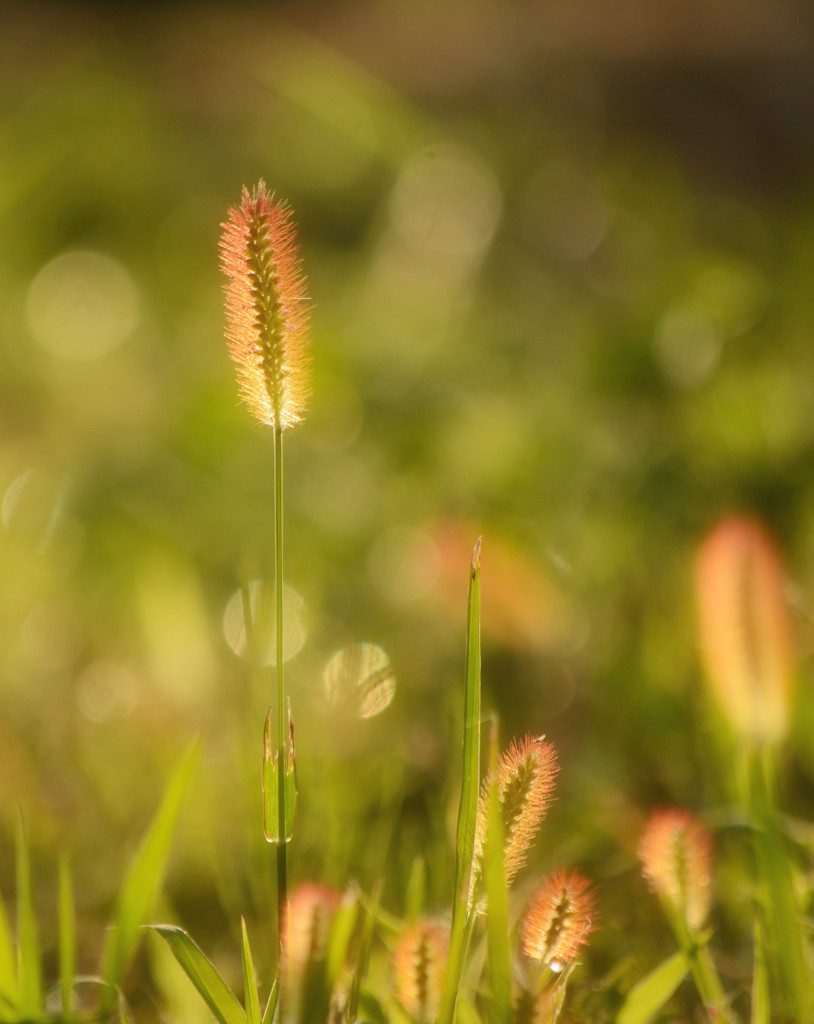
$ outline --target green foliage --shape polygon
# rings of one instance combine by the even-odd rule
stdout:
[[[75,991],[77,984],[90,982],[101,991],[98,1011],[103,1019],[117,1017],[120,1022],[130,1021],[128,1006],[121,989],[125,970],[134,955],[139,938],[160,884],[182,801],[189,787],[198,756],[198,743],[193,743],[185,753],[168,784],[163,798],[122,885],[117,908],[102,955],[99,975],[88,978],[77,974],[76,916],[71,876],[66,857],[60,858],[58,880],[58,911],[59,1009],[52,1009],[47,1000],[50,990],[44,987],[38,922],[35,907],[29,843],[23,817],[19,816],[16,835],[17,903],[16,950],[3,907],[0,901],[0,1021],[34,1023],[38,1021],[85,1019],[90,1011],[77,1009]]]
[[[161,804],[131,864],[120,893],[112,927],[108,934],[102,958],[101,975],[112,993],[116,991],[121,984],[140,937],[140,931],[152,911],[158,892],[183,800],[189,788],[199,758],[199,745],[197,741],[191,744],[176,768],[168,784]]]
[[[220,1024],[246,1024],[246,1014],[238,1001],[212,964],[187,933],[181,927],[170,925],[153,925],[152,927],[167,943],[181,966]]]
[[[85,14],[17,3],[4,17],[0,190],[0,409],[0,835],[0,1021],[59,1015],[98,1002],[124,1015],[118,992],[78,984],[114,911],[100,975],[136,996],[137,1024],[162,1012],[162,982],[134,952],[141,924],[156,912],[179,921],[210,955],[228,990],[239,991],[244,917],[269,1024],[278,1007],[275,874],[258,824],[264,805],[273,838],[287,838],[291,889],[310,878],[356,893],[321,971],[349,1018],[405,1023],[392,991],[392,954],[405,929],[430,918],[452,938],[442,1019],[467,1024],[505,1013],[505,955],[516,987],[534,989],[515,928],[532,881],[564,860],[598,881],[600,913],[590,944],[566,979],[566,1020],[670,1020],[698,1018],[710,993],[740,1022],[807,1021],[812,1015],[810,787],[814,778],[811,599],[814,589],[811,258],[814,217],[807,164],[805,71],[790,75],[784,10],[761,1],[724,41],[717,18],[679,12],[674,33],[598,31],[578,0],[572,20],[501,4],[440,13],[431,5],[355,6],[347,19],[309,17],[306,31],[274,13],[196,5]],[[297,734],[298,819],[293,827],[293,774],[266,771],[264,802],[258,786],[261,725],[282,660],[247,671],[225,613],[236,581],[273,575],[273,478],[268,441],[239,407],[223,343],[214,240],[227,203],[260,174],[295,207],[314,300],[314,396],[287,456],[286,580],[303,599],[304,639],[285,667]],[[700,537],[725,509],[745,509],[773,530],[788,562],[802,683],[784,744],[749,765],[701,688],[689,569]],[[562,781],[542,838],[503,906],[493,861],[483,916],[466,915],[483,718],[495,715],[506,738],[544,731],[561,753]],[[636,830],[653,807],[692,807],[715,836],[712,913],[701,935],[677,937],[636,870]],[[179,868],[155,905],[168,828],[116,898],[119,858],[164,782],[168,751],[197,733],[205,737],[199,777],[173,848]],[[335,650],[359,637],[386,648],[398,686],[388,710],[364,720],[328,693],[323,672]],[[463,625],[467,553],[485,535],[482,638]],[[58,886],[41,868],[63,850]]]
[[[639,981],[632,987],[618,1016],[618,1024],[649,1024],[669,1000],[688,973],[689,968],[684,954],[679,951],[671,956]]]

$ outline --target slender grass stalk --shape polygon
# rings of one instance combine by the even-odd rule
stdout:
[[[62,1012],[65,1017],[69,1017],[73,1009],[73,982],[76,971],[76,921],[72,879],[67,855],[63,855],[59,862],[59,904],[58,927],[58,953]]]
[[[273,429],[274,441],[275,515],[275,538],[274,551],[275,573],[275,630],[276,650],[275,667],[276,745],[278,820],[281,837],[276,846],[278,933],[282,942],[287,894],[286,806],[285,785],[287,764],[286,749],[286,710],[283,650],[283,429],[275,425]]]
[[[763,910],[767,934],[773,938],[769,948],[777,989],[787,1012],[796,1020],[811,1020],[812,1002],[811,969],[803,926],[803,911],[794,888],[788,846],[778,822],[774,792],[774,749],[768,748],[749,750],[746,755],[746,800],[748,812],[754,826],[753,840],[758,887],[758,897]]]
[[[293,784],[293,743],[287,744],[285,719],[290,718],[285,691],[284,665],[283,546],[283,431],[300,421],[308,391],[306,349],[308,306],[293,224],[287,206],[276,201],[261,180],[251,193],[244,188],[240,206],[231,208],[220,243],[221,268],[229,279],[226,288],[227,334],[230,355],[236,363],[242,395],[258,420],[272,428],[274,456],[275,667],[273,701],[275,717],[273,742],[264,733],[263,781],[267,839],[276,845],[278,947],[282,956],[287,894],[286,844],[291,835],[293,795],[285,790]],[[267,778],[275,781],[276,809],[269,808],[275,794],[266,790]]]

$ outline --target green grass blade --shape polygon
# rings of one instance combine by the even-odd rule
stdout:
[[[237,999],[223,980],[214,966],[186,932],[182,928],[172,925],[153,925],[149,927],[166,941],[177,961],[220,1024],[247,1024],[247,1017]]]
[[[492,1001],[490,1019],[496,1024],[500,1024],[511,1019],[511,971],[508,935],[508,901],[504,861],[504,832],[499,793],[497,728],[494,724],[490,730],[489,751],[489,765],[492,782],[489,788],[487,833],[484,860],[484,878],[488,910],[487,917],[487,957]]]
[[[161,883],[172,837],[184,797],[192,779],[199,753],[199,744],[195,741],[187,750],[173,773],[161,803],[145,835],[128,872],[121,891],[113,925],[108,934],[103,954],[101,973],[104,980],[114,988],[118,988],[138,942],[141,928],[150,914]]]
[[[689,972],[689,966],[683,953],[677,952],[648,974],[632,988],[617,1018],[617,1024],[648,1024],[672,996]]]
[[[362,996],[362,981],[367,971],[370,959],[375,927],[378,916],[383,884],[381,879],[374,888],[371,899],[371,904],[365,910],[358,952],[355,959],[353,974],[348,1002],[348,1020],[356,1021]]]
[[[327,944],[326,967],[326,973],[329,990],[333,989],[344,967],[348,957],[348,950],[359,918],[359,899],[346,894],[335,913],[332,920]]]
[[[799,1020],[810,1020],[814,991],[809,980],[810,976],[803,922],[805,913],[795,890],[790,852],[778,822],[773,791],[774,768],[771,762],[771,755],[769,751],[752,753],[748,769],[750,810],[757,828],[753,832],[761,901],[765,909],[768,928],[771,936],[777,976],[780,980],[780,993],[784,998],[789,1015]]]
[[[756,917],[754,932],[754,962],[751,1005],[750,1024],[771,1024],[771,1007],[769,982],[765,941],[761,921]]]
[[[13,1009],[17,1006],[18,998],[18,990],[17,967],[11,933],[5,909],[2,900],[0,900],[0,1020],[4,1019],[3,1014],[4,1006]]]
[[[21,814],[18,818],[16,838],[17,925],[19,998],[22,1018],[38,1018],[42,1004],[42,975],[37,923],[34,906],[29,849],[24,821]]]
[[[473,551],[470,570],[467,618],[467,636],[465,666],[464,721],[462,787],[457,830],[455,889],[454,898],[456,902],[467,897],[471,878],[480,782],[480,720],[481,664],[480,610],[481,596],[480,579],[481,557],[481,539],[479,538]]]
[[[241,916],[242,960],[245,1011],[247,1024],[261,1024],[261,1017],[257,987],[247,932],[245,924],[245,919]]]
[[[404,917],[406,924],[414,924],[423,913],[426,901],[427,873],[426,863],[423,857],[419,856],[413,862],[407,884],[404,903],[405,907]]]
[[[274,978],[267,1003],[262,1018],[262,1024],[272,1024],[276,1013],[279,996],[279,988],[278,977]]]
[[[480,606],[481,538],[479,538],[473,551],[470,570],[467,618],[467,632],[465,673],[462,787],[457,828],[455,884],[449,953],[439,1013],[439,1024],[451,1024],[455,1016],[455,1006],[465,953],[467,930],[467,908],[472,871],[480,780],[480,705],[481,683]]]
[[[67,857],[62,856],[59,863],[59,900],[58,933],[59,968],[62,1006],[62,1012],[67,1018],[73,1009],[73,985],[76,972],[76,926],[75,907],[70,869]]]

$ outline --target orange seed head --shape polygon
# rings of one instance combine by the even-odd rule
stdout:
[[[522,920],[523,947],[526,955],[557,971],[561,971],[587,941],[594,924],[595,898],[589,882],[579,872],[562,870],[553,872],[535,893]]]
[[[287,207],[274,199],[261,180],[252,192],[244,188],[240,205],[230,208],[220,241],[220,266],[227,277],[226,294],[227,339],[230,354],[235,363],[242,396],[256,417],[264,423],[283,430],[301,420],[308,391],[308,367],[305,353],[309,315],[305,284],[295,238],[296,230]]]
[[[782,740],[788,730],[793,678],[789,624],[783,593],[783,577],[780,559],[773,541],[759,524],[749,519],[733,517],[723,520],[707,535],[696,561],[696,584],[701,651],[707,677],[721,707],[736,731],[747,740],[760,743]]]
[[[406,929],[401,936],[393,955],[396,997],[401,1005],[416,1022],[429,1022],[437,1018],[440,1005],[448,948],[446,932],[436,924],[421,922]]]
[[[325,958],[329,932],[334,915],[341,902],[341,895],[331,888],[311,883],[303,883],[292,893],[286,904],[283,934],[283,953],[289,985],[298,987],[309,965]]]
[[[691,930],[696,931],[702,927],[709,913],[711,896],[712,838],[705,828],[687,811],[679,809],[665,809],[654,813],[647,822],[639,843],[638,852],[644,875],[652,890],[667,901]]]
[[[504,836],[504,857],[506,884],[510,883],[524,864],[528,850],[553,798],[553,790],[558,769],[554,746],[542,738],[529,735],[519,742],[514,741],[500,759],[497,768],[498,791],[503,820]],[[481,865],[485,848],[491,776],[487,776],[480,793],[477,818],[475,845],[475,865]],[[476,878],[481,873],[478,867]]]

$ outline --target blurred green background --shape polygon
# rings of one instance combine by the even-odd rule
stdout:
[[[386,868],[385,904],[396,913],[413,857],[428,854],[430,905],[448,900],[458,766],[466,576],[473,541],[483,533],[484,706],[500,715],[502,737],[543,732],[560,750],[561,782],[533,865],[577,864],[600,883],[602,925],[591,954],[600,973],[622,956],[652,958],[649,914],[632,853],[643,817],[662,802],[714,813],[726,799],[698,666],[690,569],[697,542],[722,513],[746,510],[764,519],[784,550],[796,619],[801,691],[785,800],[796,814],[812,807],[814,756],[810,687],[814,577],[814,19],[809,5],[792,3],[472,3],[4,5],[0,69],[0,890],[13,890],[13,825],[19,805],[30,823],[46,938],[52,937],[56,849],[71,851],[90,958],[120,877],[173,764],[191,737],[203,736],[202,765],[176,841],[162,914],[182,921],[215,957],[235,957],[239,913],[261,923],[272,912],[272,852],[263,841],[259,781],[262,727],[269,701],[230,647],[223,615],[241,580],[270,573],[273,500],[271,438],[240,404],[225,345],[217,241],[228,206],[261,177],[294,208],[313,303],[313,395],[305,424],[287,436],[287,581],[302,601],[301,649],[287,666],[297,734],[300,804],[290,875],[370,888]],[[396,683],[390,706],[365,720],[327,701],[323,671],[334,652],[357,640],[387,651]]]

